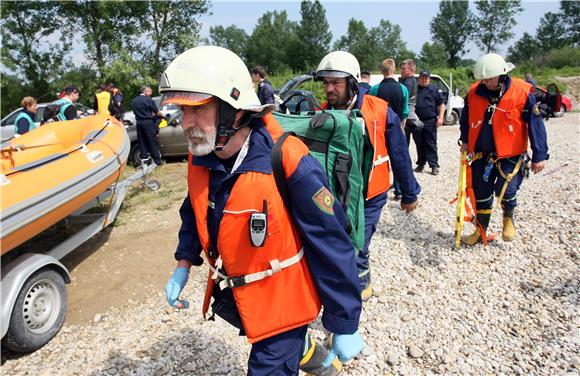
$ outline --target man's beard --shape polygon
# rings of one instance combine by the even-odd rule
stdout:
[[[184,134],[188,142],[188,149],[190,153],[194,156],[204,156],[210,154],[214,150],[216,141],[217,133],[215,129],[210,133],[206,133],[200,129],[195,127],[190,127],[185,130]],[[192,142],[191,138],[196,138],[196,143]],[[202,138],[204,139],[200,142],[198,140]]]

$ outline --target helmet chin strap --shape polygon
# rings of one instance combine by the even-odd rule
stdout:
[[[218,98],[217,121],[217,132],[216,141],[214,149],[215,151],[219,151],[223,149],[226,144],[239,128],[234,128],[235,117],[238,110],[237,110],[227,103]]]

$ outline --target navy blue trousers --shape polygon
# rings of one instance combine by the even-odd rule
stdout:
[[[417,165],[424,166],[427,162],[430,167],[439,167],[438,161],[437,144],[437,126],[434,124],[425,124],[423,128],[419,133],[417,137],[414,137],[415,142],[417,147],[417,151],[418,157]]]
[[[270,375],[274,376],[299,375],[299,363],[302,357],[308,325],[307,325],[267,338],[253,344],[248,362],[248,376],[265,376]]]
[[[357,259],[357,266],[359,275],[361,291],[365,289],[370,283],[371,278],[370,273],[369,257],[370,255],[369,248],[372,237],[376,231],[382,210],[387,201],[387,194],[386,192],[369,200],[365,200],[364,206],[365,214],[365,242],[363,248],[359,253]]]
[[[154,122],[148,120],[146,121],[141,121],[137,122],[137,134],[140,150],[140,158],[143,160],[148,158],[150,154],[155,164],[161,165],[161,161],[157,143],[157,129]]]
[[[491,209],[493,205],[494,195],[498,196],[501,193],[505,180],[497,170],[497,167],[494,165],[490,172],[489,177],[487,182],[484,181],[484,172],[487,162],[487,155],[484,158],[474,161],[471,166],[472,170],[472,180],[474,192],[476,199],[476,205],[477,209]],[[522,170],[520,170],[512,179],[507,188],[502,200],[501,204],[504,209],[510,211],[514,209],[517,205],[517,193],[523,180]],[[499,160],[499,164],[503,172],[506,176],[513,171],[520,156]]]

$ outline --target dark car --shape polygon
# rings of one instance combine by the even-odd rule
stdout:
[[[309,75],[302,75],[294,78],[285,83],[281,89],[275,90],[276,98],[276,111],[293,114],[300,114],[301,112],[314,111],[320,108],[320,104],[312,92],[304,90],[298,90],[297,87],[313,79],[313,76]]]

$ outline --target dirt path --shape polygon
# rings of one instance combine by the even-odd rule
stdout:
[[[175,265],[173,255],[177,242],[177,234],[180,222],[178,210],[185,195],[185,179],[179,182],[173,181],[175,177],[180,176],[179,171],[185,171],[186,163],[178,162],[165,165],[155,171],[155,178],[161,182],[161,188],[155,192],[137,190],[127,199],[114,227],[110,227],[96,236],[64,259],[64,263],[71,273],[72,282],[68,285],[69,304],[66,322],[70,324],[82,323],[92,321],[96,314],[103,314],[112,308],[128,307],[143,302],[147,297],[161,293],[166,282]]]

